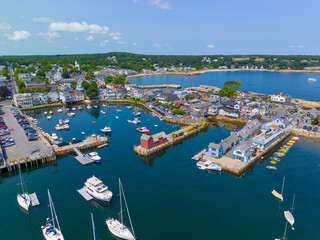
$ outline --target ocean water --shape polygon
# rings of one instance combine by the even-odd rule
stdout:
[[[239,81],[243,83],[243,87],[239,90],[254,91],[252,92],[273,94],[276,91],[281,91],[290,95],[295,98],[301,98],[311,100],[320,101],[320,74],[304,73],[291,73],[248,71],[242,71],[240,72],[209,72],[205,74],[190,76],[162,75],[147,76],[132,78],[129,79],[130,82],[142,85],[155,84],[180,84],[184,87],[189,87],[203,85],[207,85],[219,87],[223,87],[223,84],[227,81]],[[318,78],[316,82],[311,82],[307,80],[310,77]]]
[[[49,213],[48,209],[47,188],[50,190],[65,239],[73,239],[82,240],[93,239],[89,212],[93,213],[97,234],[101,240],[114,239],[106,227],[105,220],[108,216],[117,217],[119,212],[118,185],[118,177],[122,180],[135,232],[138,238],[144,240],[156,240],[215,239],[219,240],[250,239],[268,240],[282,236],[285,225],[283,211],[290,208],[293,194],[296,194],[295,208],[293,213],[296,220],[295,231],[287,229],[287,238],[292,240],[311,239],[320,239],[319,221],[320,211],[320,144],[312,141],[300,139],[278,165],[278,171],[266,171],[267,160],[258,163],[244,175],[238,178],[225,173],[207,173],[196,168],[196,163],[190,158],[211,142],[225,138],[231,133],[226,128],[213,126],[207,132],[198,134],[195,138],[187,140],[153,159],[141,159],[133,153],[133,146],[139,144],[140,134],[135,131],[136,126],[128,124],[126,120],[135,118],[131,111],[121,104],[122,113],[118,113],[114,104],[106,108],[76,111],[76,117],[70,118],[70,131],[60,133],[67,142],[74,137],[83,138],[80,132],[84,131],[87,135],[98,132],[105,126],[111,126],[113,132],[109,142],[109,146],[98,151],[102,159],[101,165],[82,166],[72,156],[57,160],[56,164],[24,170],[23,175],[29,193],[36,192],[41,205],[31,209],[29,216],[20,209],[15,196],[19,192],[18,175],[12,174],[2,174],[0,180],[0,232],[1,240],[15,240],[19,239],[32,240],[43,239],[40,226],[44,225]],[[85,180],[93,175],[100,177],[114,194],[111,204],[97,202],[86,202],[75,190],[82,188]],[[141,125],[150,129],[152,134],[163,130],[168,133],[180,127],[161,122],[149,113],[139,109],[142,113]],[[30,111],[29,115],[36,117],[40,122],[39,126],[49,133],[53,132],[58,120],[68,118],[64,113],[58,114],[55,108],[52,120],[48,121],[42,114],[42,110]],[[273,187],[280,192],[283,176],[285,176],[284,202],[278,202],[271,194]],[[99,113],[101,109],[107,112],[106,116]]]

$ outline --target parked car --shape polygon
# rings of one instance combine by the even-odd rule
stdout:
[[[303,130],[307,130],[307,126],[303,126]]]
[[[312,127],[310,125],[307,129],[307,131],[311,131]]]
[[[313,132],[317,132],[318,130],[318,128],[316,126],[313,130]]]

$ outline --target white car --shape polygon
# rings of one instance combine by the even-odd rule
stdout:
[[[167,115],[166,118],[168,119],[172,119],[172,116],[171,115]]]

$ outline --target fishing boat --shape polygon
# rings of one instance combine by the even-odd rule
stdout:
[[[122,110],[118,109],[115,110],[118,112],[122,112]]]
[[[111,128],[106,126],[102,129],[100,129],[101,131],[102,132],[106,134],[110,134],[111,132]]]
[[[47,218],[46,225],[41,227],[43,235],[46,240],[64,240],[64,238],[62,234],[58,219],[54,206],[50,193],[49,189],[48,191],[49,205],[51,216],[52,217]]]
[[[61,113],[62,111],[63,110],[59,108],[57,111],[57,112]]]
[[[60,125],[58,123],[55,127],[56,130],[58,131],[62,130]]]
[[[52,137],[53,140],[57,140],[58,138],[57,134],[56,133],[52,133],[51,137]]]
[[[110,232],[115,236],[122,239],[129,240],[135,240],[136,238],[133,227],[129,211],[124,192],[120,178],[119,179],[119,188],[120,208],[120,214],[119,212],[120,217],[119,220],[113,218],[109,218],[106,220],[106,224]],[[124,212],[122,208],[122,197],[125,204],[126,209],[131,228],[130,229],[126,226],[123,223],[123,212]]]
[[[292,230],[294,230],[294,227],[293,226],[295,222],[295,220],[292,214],[293,213],[294,205],[295,195],[294,193],[293,198],[292,204],[291,211],[287,210],[288,211],[284,211],[284,215],[286,219],[291,226]]]
[[[141,128],[136,128],[136,131],[140,133],[149,134],[150,132],[150,130],[145,127],[139,127]]]
[[[142,114],[139,112],[134,112],[132,113],[136,116],[140,116]]]
[[[28,211],[31,204],[31,199],[28,193],[26,192],[25,191],[23,178],[21,173],[21,169],[20,165],[18,165],[20,181],[21,189],[21,193],[17,194],[17,199],[19,206],[23,208],[24,210]]]
[[[197,165],[198,169],[205,170],[221,171],[223,169],[220,166],[215,164],[209,160],[208,160],[204,162],[202,161],[198,161],[196,165]]]
[[[85,132],[82,131],[81,134],[84,135],[85,135]]]
[[[142,122],[137,118],[134,118],[134,120],[128,120],[129,123],[136,124],[136,125]]]
[[[87,180],[84,185],[84,188],[87,193],[94,198],[98,200],[105,201],[110,201],[113,195],[112,193],[104,183],[98,178],[94,176],[90,177],[92,178],[87,179]]]
[[[51,116],[49,114],[47,117],[48,120],[51,120]]]
[[[91,152],[86,154],[85,155],[85,156],[94,161],[99,163],[101,162],[101,158],[98,154],[97,152]]]
[[[100,111],[101,113],[105,115],[107,113],[101,110]]]
[[[277,192],[277,191],[273,189],[271,193],[272,193],[273,196],[281,201],[283,201],[283,194],[285,179],[285,177],[283,177],[283,181],[282,186],[281,194]]]
[[[127,109],[132,109],[132,106],[127,106]]]
[[[277,167],[273,166],[266,166],[266,169],[271,170],[277,170]]]

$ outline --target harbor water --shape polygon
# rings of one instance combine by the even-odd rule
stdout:
[[[19,191],[19,177],[15,174],[2,174],[0,181],[1,217],[0,224],[1,240],[15,240],[19,239],[32,240],[43,239],[41,228],[49,215],[47,189],[50,190],[65,239],[73,239],[82,240],[93,239],[91,225],[90,212],[93,213],[98,236],[100,240],[114,239],[106,227],[105,219],[109,217],[117,217],[120,208],[118,196],[118,177],[122,180],[135,232],[139,240],[152,240],[219,239],[223,240],[246,239],[270,240],[283,235],[285,224],[283,212],[291,207],[292,195],[296,193],[295,208],[293,214],[296,220],[295,230],[287,229],[287,238],[292,240],[309,239],[320,239],[319,223],[320,209],[320,144],[309,140],[300,139],[277,166],[279,171],[266,170],[265,166],[270,164],[267,159],[258,163],[255,167],[239,178],[223,173],[207,173],[196,168],[196,163],[190,159],[196,153],[213,141],[217,142],[229,135],[230,131],[223,127],[214,126],[193,138],[183,142],[152,159],[141,159],[133,153],[133,146],[139,144],[140,135],[136,130],[137,126],[129,124],[126,120],[135,118],[131,111],[141,111],[141,126],[146,126],[152,134],[162,131],[168,133],[180,127],[162,122],[141,108],[130,110],[124,105],[117,106],[122,112],[116,112],[115,104],[102,107],[75,111],[75,118],[68,117],[63,113],[57,113],[57,109],[53,109],[52,121],[47,120],[42,110],[29,111],[28,114],[38,119],[43,130],[49,133],[56,132],[54,128],[59,119],[70,118],[70,130],[57,135],[62,136],[66,142],[74,137],[83,139],[82,130],[87,135],[100,134],[100,129],[106,126],[112,127],[112,135],[109,140],[109,147],[98,150],[103,162],[99,165],[82,166],[72,156],[57,160],[53,165],[23,169],[23,175],[29,193],[36,192],[41,206],[31,209],[29,214],[24,213],[18,206],[16,195]],[[92,174],[98,177],[113,191],[114,195],[110,204],[94,201],[86,202],[77,191]],[[285,176],[284,200],[281,204],[271,194],[273,187],[280,192],[283,176]],[[106,111],[106,115],[101,114],[100,110]],[[129,225],[127,217],[124,222]]]

